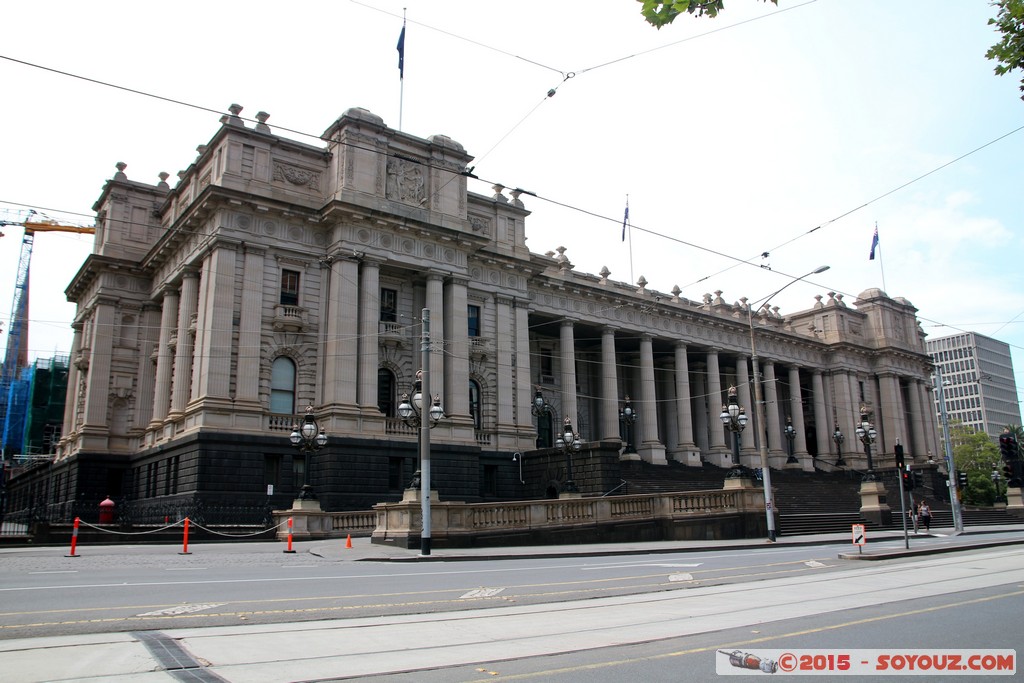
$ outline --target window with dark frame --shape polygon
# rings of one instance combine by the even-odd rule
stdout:
[[[469,382],[469,411],[473,421],[474,427],[477,430],[482,429],[482,417],[481,394],[479,383],[471,379]]]
[[[299,292],[300,272],[291,270],[285,269],[281,272],[280,305],[288,305],[297,306],[299,302]]]
[[[477,305],[467,305],[468,336],[472,338],[481,336],[481,308]]]
[[[381,288],[380,293],[380,322],[397,322],[397,290],[388,288]]]
[[[542,379],[550,380],[554,378],[553,369],[553,351],[549,348],[542,348],[540,351],[540,371]]]
[[[498,479],[497,472],[497,466],[492,464],[484,464],[483,481],[483,495],[492,497],[497,496],[498,492],[497,491],[498,488],[497,483]]]
[[[388,368],[379,368],[378,372],[377,391],[378,395],[377,400],[378,410],[386,417],[396,417],[396,406],[395,387],[396,383],[394,374]]]

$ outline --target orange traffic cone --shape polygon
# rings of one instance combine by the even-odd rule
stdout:
[[[348,549],[352,549],[352,545],[351,534],[347,535],[346,545],[344,546]]]

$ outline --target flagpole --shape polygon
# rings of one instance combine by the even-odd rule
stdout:
[[[632,240],[631,230],[628,230],[629,235],[629,251],[630,273],[630,283],[634,284]],[[628,204],[629,197],[627,193],[626,198],[626,207],[624,221],[624,226],[628,224],[628,216],[629,202]]]
[[[883,286],[883,291],[888,292],[886,284],[885,276],[884,271],[884,265],[881,251],[880,240],[879,241],[877,247],[878,250],[879,264]],[[878,227],[876,222],[875,229],[877,234]]]
[[[402,29],[397,47],[399,54],[400,84],[400,96],[399,115],[398,130],[402,131],[402,125],[404,102],[404,46],[406,23],[406,8],[403,8],[403,24]]]

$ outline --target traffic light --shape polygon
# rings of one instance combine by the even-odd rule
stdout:
[[[964,490],[968,487],[968,480],[967,473],[963,471],[957,471],[957,484],[959,489]]]
[[[912,477],[915,487],[919,488],[923,487],[923,474],[919,471],[912,471]]]
[[[1005,461],[1011,461],[1019,458],[1018,444],[1012,433],[1008,432],[1003,432],[999,438],[999,445],[1001,458]]]
[[[896,464],[898,470],[905,470],[904,450],[902,444],[896,444],[894,448],[894,452]],[[906,479],[906,476],[903,477]]]
[[[904,469],[900,471],[902,482],[904,492],[905,491],[910,491],[914,489],[915,485],[913,474],[911,471]]]

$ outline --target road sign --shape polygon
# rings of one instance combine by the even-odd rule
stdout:
[[[852,527],[853,544],[861,546],[865,545],[866,543],[865,525],[861,524],[854,524]]]

